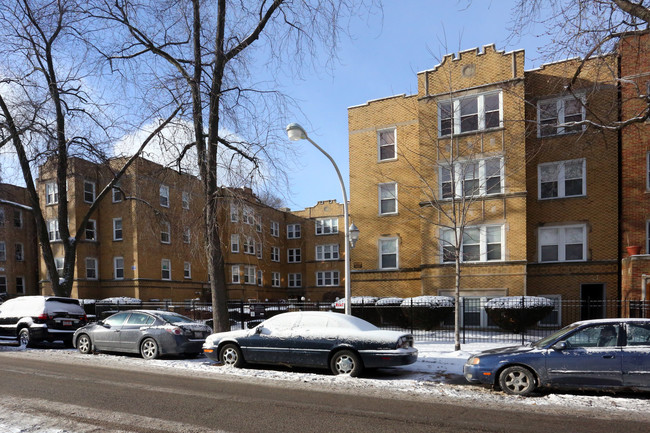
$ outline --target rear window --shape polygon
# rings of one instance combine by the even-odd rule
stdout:
[[[47,299],[45,303],[46,314],[62,313],[66,313],[78,315],[82,315],[85,314],[84,308],[80,306],[77,300],[72,299],[68,300],[58,299]]]
[[[194,320],[179,314],[167,313],[158,314],[161,318],[169,323],[194,323]]]

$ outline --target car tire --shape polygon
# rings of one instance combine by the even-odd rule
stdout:
[[[223,345],[219,352],[219,359],[222,364],[226,366],[240,367],[244,365],[244,359],[240,349],[236,344],[231,343]]]
[[[360,376],[363,370],[363,365],[358,355],[352,351],[348,350],[342,350],[335,353],[330,362],[330,368],[333,374],[338,375],[348,375],[354,377]]]
[[[33,347],[33,342],[31,338],[29,328],[22,328],[19,332],[18,337],[19,345],[22,346],[26,346],[24,347],[29,348]]]
[[[77,350],[81,353],[84,354],[88,354],[92,353],[92,343],[90,337],[86,334],[82,334],[80,335],[79,335],[76,341]]]
[[[499,374],[499,384],[502,390],[503,391],[508,394],[525,396],[530,394],[536,389],[536,380],[534,374],[527,368],[520,366],[513,366],[505,369]]]
[[[152,338],[147,338],[142,341],[140,348],[140,352],[141,356],[145,359],[156,359],[159,355],[159,347],[156,341]]]

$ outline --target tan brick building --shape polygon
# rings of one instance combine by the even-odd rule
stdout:
[[[19,295],[35,295],[38,289],[37,280],[38,258],[36,250],[37,243],[34,220],[26,189],[8,184],[0,183],[0,297],[7,296],[11,297]]]
[[[78,240],[73,297],[97,299],[116,296],[179,301],[200,298],[209,300],[209,289],[203,244],[203,212],[202,185],[198,178],[169,169],[140,157],[127,171],[118,184],[102,201],[90,219],[83,238]],[[281,299],[301,297],[317,300],[343,295],[343,256],[338,250],[344,236],[337,230],[343,218],[342,205],[334,201],[320,202],[316,206],[294,214],[287,209],[278,210],[262,204],[248,188],[221,188],[220,222],[229,299]],[[71,231],[75,229],[103,187],[112,179],[112,171],[105,167],[74,157],[70,162],[67,186]],[[58,193],[55,181],[55,171],[47,164],[40,169],[39,191],[58,269],[63,267],[63,252],[57,221]],[[43,293],[51,293],[47,272],[41,259],[40,274]],[[121,169],[124,159],[111,160],[113,170]]]
[[[575,61],[558,62],[532,71],[524,71],[524,51],[501,52],[489,45],[480,50],[470,50],[447,56],[435,68],[418,74],[418,95],[384,98],[349,108],[351,216],[363,234],[352,253],[353,294],[384,296],[447,295],[453,292],[455,277],[452,245],[463,227],[461,296],[468,298],[486,298],[508,295],[541,295],[567,299],[610,299],[618,297],[618,200],[617,133],[605,133],[580,123],[586,120],[615,120],[617,103],[616,82],[602,71],[617,70],[617,56],[610,56],[587,61],[570,94],[564,90],[577,66]]]

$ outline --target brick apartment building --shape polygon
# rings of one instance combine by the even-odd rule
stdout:
[[[364,235],[352,252],[352,294],[383,296],[449,295],[453,292],[455,277],[451,246],[460,226],[465,228],[461,248],[462,262],[461,295],[466,298],[486,298],[508,295],[541,295],[557,299],[588,300],[618,299],[620,295],[619,214],[619,146],[617,133],[574,122],[588,121],[608,123],[618,120],[618,84],[611,71],[618,71],[619,57],[614,54],[587,60],[570,92],[566,90],[580,61],[574,60],[553,63],[534,70],[524,71],[524,51],[499,52],[492,45],[447,56],[435,68],[417,74],[418,94],[409,96],[401,95],[371,101],[349,109],[351,215]],[[589,311],[591,318],[600,312]]]
[[[32,295],[37,293],[37,270],[35,265],[37,261],[35,225],[26,189],[0,182],[0,297],[11,297],[21,295]]]
[[[82,239],[78,239],[75,279],[71,296],[92,299],[125,296],[148,300],[154,299],[180,301],[199,298],[209,300],[209,286],[202,237],[203,200],[200,180],[192,175],[181,173],[139,157],[91,216]],[[343,294],[343,253],[338,251],[344,237],[337,229],[343,220],[342,205],[334,201],[320,202],[314,207],[293,213],[286,209],[275,209],[265,205],[247,188],[221,188],[220,222],[229,299],[267,299],[306,298],[315,300],[332,299]],[[67,183],[70,228],[75,228],[103,188],[112,178],[112,169],[78,158],[71,158]],[[59,192],[55,180],[56,172],[51,164],[46,163],[40,170],[38,189],[58,269],[63,269],[63,249],[58,228],[57,213]],[[39,274],[42,294],[51,294],[48,275],[41,258]],[[113,170],[120,168],[124,159],[111,160]]]

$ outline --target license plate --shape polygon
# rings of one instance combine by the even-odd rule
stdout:
[[[72,326],[72,321],[63,321],[62,324],[63,322],[63,326]]]
[[[197,338],[203,338],[203,333],[201,332],[194,332],[194,337]]]

